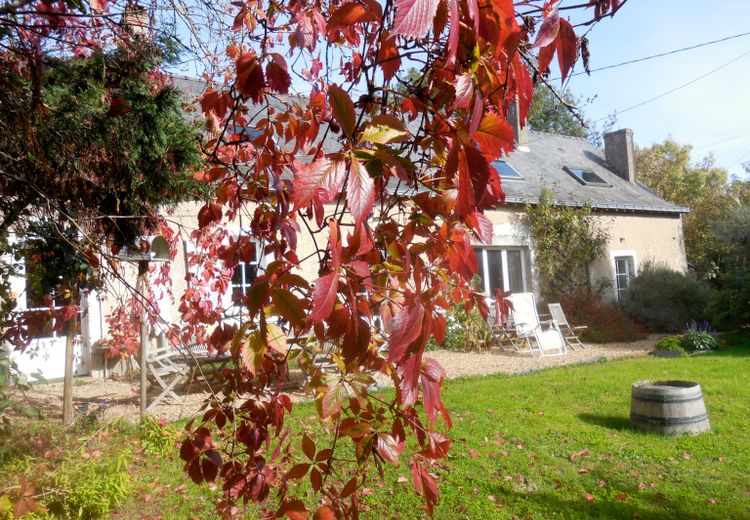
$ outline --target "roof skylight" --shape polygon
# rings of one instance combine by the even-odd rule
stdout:
[[[611,185],[591,170],[579,168],[574,168],[565,166],[564,170],[580,183],[584,185],[591,185],[596,186],[611,187]]]
[[[507,179],[522,180],[523,178],[507,161],[503,160],[492,161],[492,166],[496,168],[502,180],[503,179]]]

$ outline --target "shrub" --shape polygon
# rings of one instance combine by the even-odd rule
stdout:
[[[587,290],[580,290],[560,298],[561,302],[569,321],[577,325],[588,325],[587,329],[583,330],[579,336],[583,341],[601,343],[634,341],[646,337],[644,328],[630,319],[619,305],[603,303],[600,293]]]
[[[656,345],[656,350],[668,351],[673,352],[679,352],[684,355],[686,355],[686,352],[682,345],[681,336],[669,336],[661,339]]]
[[[714,296],[709,306],[709,312],[713,324],[719,329],[728,331],[733,330],[750,329],[750,269],[744,271],[729,273],[722,277],[721,288]]]
[[[157,455],[161,457],[168,457],[174,454],[178,439],[178,435],[176,431],[168,426],[161,420],[157,420],[150,416],[146,416],[142,420],[139,426],[139,435],[145,455]]]
[[[659,331],[674,332],[682,330],[690,320],[704,321],[710,318],[708,307],[714,293],[710,286],[692,276],[674,271],[666,267],[646,264],[640,274],[632,280],[623,302],[624,308],[631,318],[642,324],[651,331]]]
[[[51,511],[58,511],[68,518],[98,518],[106,516],[112,509],[120,504],[132,488],[132,481],[127,469],[130,459],[129,452],[102,455],[96,452],[79,451],[65,460],[54,477],[55,490],[53,493],[54,499],[46,503]]]
[[[441,345],[437,345],[432,338],[428,344],[428,349],[443,348],[448,350],[465,351],[471,351],[482,350],[490,346],[492,338],[492,331],[477,308],[472,309],[471,313],[467,313],[461,304],[453,304],[446,316],[447,325],[445,337]]]
[[[680,344],[685,351],[690,352],[716,350],[718,347],[718,340],[708,332],[688,331],[681,338]]]

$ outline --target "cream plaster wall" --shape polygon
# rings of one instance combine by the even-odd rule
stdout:
[[[663,264],[676,271],[687,272],[687,263],[682,226],[681,216],[643,216],[628,214],[596,216],[601,225],[609,230],[610,236],[606,256],[600,259],[591,266],[590,279],[594,284],[603,279],[612,282],[615,274],[614,257],[633,254],[637,273],[645,263],[650,262]],[[612,299],[616,299],[616,290],[613,284],[605,293]]]

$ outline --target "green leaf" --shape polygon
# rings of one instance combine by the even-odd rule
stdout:
[[[328,89],[329,100],[334,117],[338,122],[346,135],[352,139],[356,124],[356,118],[354,106],[348,94],[343,89],[336,85],[330,85]]]
[[[360,138],[360,142],[367,141],[379,144],[386,144],[405,141],[409,139],[409,133],[404,123],[394,116],[390,115],[381,115],[372,119],[365,127]]]

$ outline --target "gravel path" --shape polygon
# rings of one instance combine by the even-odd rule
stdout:
[[[621,344],[589,344],[585,350],[570,351],[564,356],[542,358],[534,354],[495,350],[483,353],[469,353],[439,350],[426,353],[426,357],[434,358],[445,368],[448,378],[494,374],[498,373],[512,374],[558,366],[607,359],[644,355],[651,351],[660,336],[651,336],[645,340]],[[103,419],[122,417],[134,421],[138,419],[139,409],[138,399],[139,393],[138,381],[119,381],[88,378],[82,378],[75,381],[74,390],[74,403],[82,414],[99,408]],[[204,387],[197,387],[179,394],[184,398],[179,403],[166,398],[151,410],[153,416],[171,421],[195,415],[208,395]],[[58,419],[62,418],[62,382],[35,386],[24,398],[25,402],[38,406],[46,418]],[[299,401],[305,399],[301,393],[292,394],[294,400]],[[378,381],[384,385],[390,381]]]

